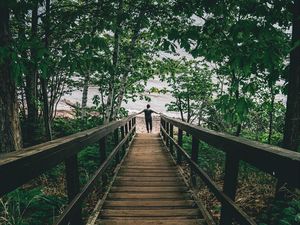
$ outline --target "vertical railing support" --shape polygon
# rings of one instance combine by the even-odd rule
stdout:
[[[66,174],[67,193],[69,204],[73,199],[80,191],[80,186],[79,177],[78,166],[77,155],[75,155],[65,160]],[[70,222],[71,225],[81,225],[83,224],[82,217],[82,210],[81,205],[80,205],[72,216],[72,218]]]
[[[119,143],[119,128],[117,128],[116,130],[115,128],[114,135],[114,141],[116,147]],[[116,160],[116,164],[119,164],[120,160],[120,152],[119,150],[116,154],[115,159]]]
[[[166,132],[169,136],[170,133],[169,132],[169,124],[170,123],[166,122]],[[169,146],[170,142],[169,138],[167,135],[166,137],[166,146],[169,147],[170,145]]]
[[[125,126],[125,135],[126,137],[129,131],[128,130],[128,123],[126,123]],[[128,148],[129,144],[128,138],[125,144],[126,148]]]
[[[231,152],[226,153],[225,168],[225,175],[224,179],[223,192],[230,198],[234,201],[235,201],[236,192],[237,188],[238,176],[239,164],[239,160],[237,156]],[[220,225],[231,225],[232,223],[233,214],[231,210],[224,205],[222,205],[221,214]]]
[[[183,132],[179,127],[178,130],[178,144],[181,148],[183,144]],[[182,157],[181,152],[178,148],[176,153],[177,157],[177,164],[178,164],[180,165],[182,161]]]
[[[131,131],[132,127],[132,121],[130,119],[128,125],[129,123],[129,133]],[[132,139],[132,134],[130,134],[129,141],[133,140]]]
[[[165,130],[166,129],[165,124],[165,122],[162,118],[162,128]],[[163,140],[165,143],[166,141],[166,136],[164,132],[162,132]]]
[[[133,129],[133,134],[137,133],[136,132],[136,125],[135,127],[136,123],[136,117],[134,117],[132,121],[133,121],[134,131]]]
[[[100,166],[104,163],[107,157],[106,150],[106,137],[104,137],[100,139],[99,144],[100,161]],[[107,178],[106,174],[103,174],[102,179],[102,190],[103,192],[104,188],[107,184]]]
[[[160,133],[163,138],[162,126],[163,122],[163,121],[162,117],[160,117]]]
[[[125,137],[125,128],[123,125],[121,128],[121,139],[122,141]],[[125,144],[123,144],[122,149],[122,158],[124,156],[126,147],[125,148]]]
[[[173,128],[173,124],[169,124],[170,132],[169,130],[170,134],[170,137],[173,138],[174,134]],[[170,150],[171,155],[173,155],[174,154],[173,143],[171,140],[169,140]]]
[[[192,150],[191,157],[192,161],[194,161],[197,165],[198,163],[198,159],[199,143],[199,139],[197,138],[193,135],[192,138]],[[191,177],[191,184],[194,186],[196,186],[196,174],[194,172],[194,168],[192,164],[191,167],[191,173],[190,171]]]

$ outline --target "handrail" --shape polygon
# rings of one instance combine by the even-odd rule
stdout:
[[[196,164],[181,146],[176,143],[175,139],[171,137],[163,127],[161,127],[161,130],[164,135],[168,137],[174,146],[179,150],[181,155],[184,156],[184,157],[193,168],[196,173],[204,180],[206,184],[215,195],[218,200],[224,204],[226,204],[234,213],[240,223],[244,225],[252,225],[256,224],[252,219],[248,217],[246,213],[241,210],[238,206],[236,206],[234,202],[220,190],[216,183],[205,173],[203,169],[200,168],[198,164]]]
[[[107,158],[102,164],[99,169],[95,172],[91,179],[86,183],[81,192],[74,197],[74,198],[67,207],[62,214],[55,224],[56,225],[60,225],[67,224],[67,223],[71,218],[74,213],[76,213],[76,210],[90,191],[94,185],[98,180],[98,178],[102,176],[104,172],[108,167],[114,158],[122,148],[122,147],[128,140],[132,132],[135,128],[135,123],[134,125],[122,141],[115,147]]]
[[[75,134],[60,138],[15,152],[1,156],[0,161],[0,197],[36,177],[45,171],[64,161],[66,159],[76,154],[86,146],[95,143],[119,127],[123,126],[135,117],[135,114],[124,119],[84,131]]]
[[[125,148],[136,131],[136,113],[126,118],[82,132],[34,146],[25,149],[0,156],[0,197],[24,184],[60,163],[65,162],[66,168],[66,177],[68,197],[70,204],[67,208],[68,212],[65,211],[67,219],[70,219],[70,215],[75,215],[71,222],[77,220],[76,224],[80,224],[82,220],[81,213],[80,203],[90,190],[92,186],[114,158],[118,164],[120,160],[120,150]],[[100,167],[92,178],[84,187],[80,193],[79,177],[77,161],[77,154],[85,147],[99,141],[100,159],[101,163]],[[107,159],[106,157],[106,135],[113,133],[116,146]],[[118,137],[121,131],[121,139]]]
[[[270,174],[288,183],[294,187],[300,188],[300,176],[297,177],[289,176],[297,171],[300,171],[300,153],[279,147],[261,143],[243,138],[203,128],[175,119],[162,115],[162,118],[166,121],[196,137],[214,147],[225,152],[235,154],[240,159],[256,167],[261,170]]]
[[[253,220],[234,203],[237,186],[237,181],[239,166],[239,161],[242,160],[286,182],[291,186],[298,188],[300,187],[300,176],[293,177],[289,175],[294,173],[300,170],[300,153],[295,152],[285,149],[252,141],[222,133],[213,131],[180,121],[180,120],[161,115],[161,134],[165,142],[171,153],[174,153],[173,146],[177,149],[177,162],[181,164],[181,156],[185,157],[191,168],[191,183],[195,184],[194,174],[198,174],[204,182],[222,204],[221,220],[219,224],[231,224],[233,218],[241,224],[256,224]],[[223,192],[218,187],[204,171],[198,166],[198,145],[200,140],[226,153],[225,173]],[[191,158],[182,147],[182,130],[193,136]],[[178,143],[173,137],[174,126],[178,128]]]

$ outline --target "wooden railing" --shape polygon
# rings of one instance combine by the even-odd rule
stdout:
[[[182,157],[189,163],[191,174],[191,182],[194,186],[196,182],[195,176],[198,175],[203,181],[209,189],[222,204],[220,224],[225,225],[232,224],[233,220],[243,225],[250,224],[256,224],[253,220],[234,203],[237,187],[237,183],[239,168],[239,163],[241,160],[246,162],[262,171],[266,172],[295,188],[300,188],[300,153],[295,152],[285,149],[252,141],[222,133],[206,129],[171,118],[161,114],[161,126],[160,124],[161,135],[166,145],[173,156],[176,156],[177,163],[181,165]],[[199,141],[202,141],[226,153],[225,166],[225,175],[224,179],[223,190],[220,189],[216,184],[204,171],[198,164],[198,159]],[[191,156],[182,148],[183,131],[192,136],[192,149]],[[174,127],[178,128],[178,134],[177,142],[174,138]],[[173,150],[175,146],[176,151]]]
[[[55,224],[83,224],[81,213],[81,205],[86,196],[90,193],[96,182],[105,177],[104,175],[105,171],[112,162],[119,163],[121,158],[125,155],[125,151],[136,132],[136,119],[134,114],[127,118],[85,131],[38,145],[5,155],[0,158],[0,197],[9,192],[14,190],[32,179],[52,168],[60,163],[65,162],[65,167],[67,192],[69,203],[63,213]],[[86,146],[99,142],[100,160],[100,167],[80,191],[77,155]],[[115,147],[107,157],[106,137],[113,133],[116,147]]]

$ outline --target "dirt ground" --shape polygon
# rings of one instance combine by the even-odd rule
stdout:
[[[137,118],[136,116],[137,129],[137,133],[147,133],[145,122],[145,120],[144,116],[138,116]],[[152,120],[153,129],[152,127],[152,133],[159,133],[160,127],[159,128],[160,124],[160,117],[153,117]]]

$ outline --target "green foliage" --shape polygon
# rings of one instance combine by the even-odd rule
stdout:
[[[161,75],[162,79],[167,81],[169,87],[166,91],[172,94],[172,96],[175,100],[166,105],[168,111],[176,111],[180,112],[182,121],[192,122],[196,119],[202,120],[205,116],[205,112],[209,106],[212,100],[213,87],[212,78],[212,74],[208,67],[196,61],[191,60],[189,61],[184,58],[181,60],[169,60],[165,62],[162,65],[164,68]]]
[[[56,137],[61,137],[69,135],[85,130],[98,126],[102,125],[103,121],[101,120],[103,119],[98,116],[90,116],[92,117],[82,118],[77,118],[73,119],[69,118],[56,118],[53,123],[53,131]]]
[[[262,223],[259,224],[264,224],[285,225],[296,225],[300,223],[300,198],[292,200],[291,201],[283,202],[278,201],[273,203],[271,207],[268,211],[264,212],[259,219]]]
[[[0,199],[0,223],[10,225],[19,225],[42,224],[52,224],[54,219],[58,215],[62,205],[66,203],[66,199],[58,196],[53,196],[45,194],[41,188],[25,189],[20,188],[8,194],[4,197]]]
[[[99,169],[100,161],[99,149],[98,145],[93,145],[95,146],[89,146],[82,150],[80,152],[78,155],[78,159],[81,177],[81,183],[84,184],[86,183],[96,170],[98,167]]]

